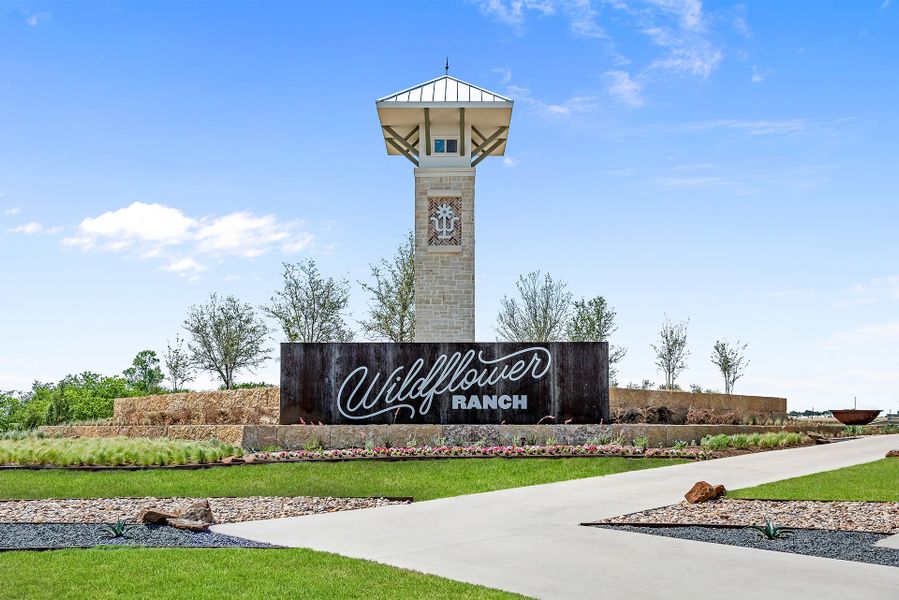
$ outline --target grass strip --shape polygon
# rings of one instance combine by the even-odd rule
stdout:
[[[92,471],[0,471],[0,499],[86,498],[97,497],[174,497],[319,496],[352,497],[371,496],[412,497],[417,501],[659,467],[688,462],[679,460],[602,457],[593,458],[508,460],[502,459],[463,459],[448,461],[291,463],[239,467],[212,467],[204,470]]]
[[[138,599],[144,600],[185,599],[335,598],[350,599],[386,598],[407,599],[503,599],[524,598],[518,595],[356,559],[302,549],[149,549],[97,548],[95,549],[4,553],[0,558],[0,580],[8,583],[0,587],[0,598],[31,600],[64,598],[77,600]]]
[[[728,492],[728,497],[754,499],[791,500],[857,501],[899,502],[899,458],[887,458],[877,461],[825,472],[774,482]]]

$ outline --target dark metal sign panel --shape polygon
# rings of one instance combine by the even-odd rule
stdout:
[[[608,344],[604,342],[497,343],[281,343],[281,424],[313,423],[336,424],[384,424],[388,423],[475,424],[597,423],[609,421]]]

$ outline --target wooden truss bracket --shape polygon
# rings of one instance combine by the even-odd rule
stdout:
[[[409,140],[419,132],[419,126],[416,126],[404,136],[399,135],[391,126],[381,126],[386,133],[385,140],[398,151],[402,154],[416,166],[420,166],[418,158],[419,153],[417,148],[418,138],[413,141]]]

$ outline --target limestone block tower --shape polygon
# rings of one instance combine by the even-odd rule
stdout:
[[[403,156],[413,163],[415,182],[415,273],[416,323],[415,340],[421,342],[473,342],[475,333],[475,231],[474,210],[476,166],[488,156],[502,156],[505,152],[513,104],[510,99],[452,77],[448,74],[376,100],[376,106],[388,154]]]

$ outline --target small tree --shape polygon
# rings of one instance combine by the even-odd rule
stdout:
[[[397,249],[391,261],[382,258],[379,265],[370,265],[372,283],[359,282],[360,286],[370,294],[368,320],[360,322],[363,332],[371,339],[384,339],[396,342],[408,342],[414,340],[415,326],[415,272],[414,257],[415,251],[413,234],[409,232],[406,239]]]
[[[548,272],[541,278],[540,271],[534,271],[525,276],[520,276],[516,285],[518,292],[518,298],[503,296],[497,319],[496,333],[501,341],[531,342],[547,342],[560,340],[564,337],[565,327],[571,304],[571,296],[565,283],[554,281]]]
[[[659,337],[659,345],[651,344],[656,354],[656,365],[665,375],[665,389],[678,389],[675,383],[676,379],[686,367],[686,360],[691,353],[686,349],[687,339],[687,331],[689,320],[673,324],[666,315]]]
[[[189,353],[183,347],[183,339],[177,334],[174,347],[167,342],[166,350],[163,354],[163,360],[173,392],[178,392],[183,390],[185,384],[194,380],[194,368]]]
[[[618,328],[615,324],[616,312],[601,295],[587,300],[583,299],[573,302],[573,314],[567,326],[567,335],[569,340],[575,342],[598,341],[608,341],[610,337]],[[617,385],[617,370],[614,365],[622,360],[627,352],[627,348],[609,345],[610,385]]]
[[[263,312],[278,321],[288,341],[293,342],[346,342],[352,339],[352,331],[347,327],[342,314],[349,302],[349,283],[346,279],[337,281],[330,277],[326,279],[320,274],[314,261],[310,259],[293,265],[284,262],[283,289],[275,292],[269,305],[262,307]]]
[[[159,384],[163,381],[164,376],[159,366],[159,360],[155,351],[149,350],[143,350],[136,355],[132,362],[132,366],[124,370],[123,374],[131,386],[140,393],[145,394],[151,394],[159,391]]]
[[[745,368],[749,365],[749,361],[745,358],[745,352],[748,345],[742,344],[738,341],[733,345],[726,341],[719,340],[715,344],[711,358],[711,362],[719,369],[724,379],[726,394],[732,394],[735,383],[744,373]]]
[[[233,296],[227,296],[223,301],[213,292],[206,304],[191,306],[182,327],[191,335],[191,341],[188,346],[193,364],[199,369],[217,374],[227,390],[233,388],[235,371],[245,369],[252,371],[270,358],[265,343],[269,330],[265,323],[258,317],[250,304],[241,302]]]

